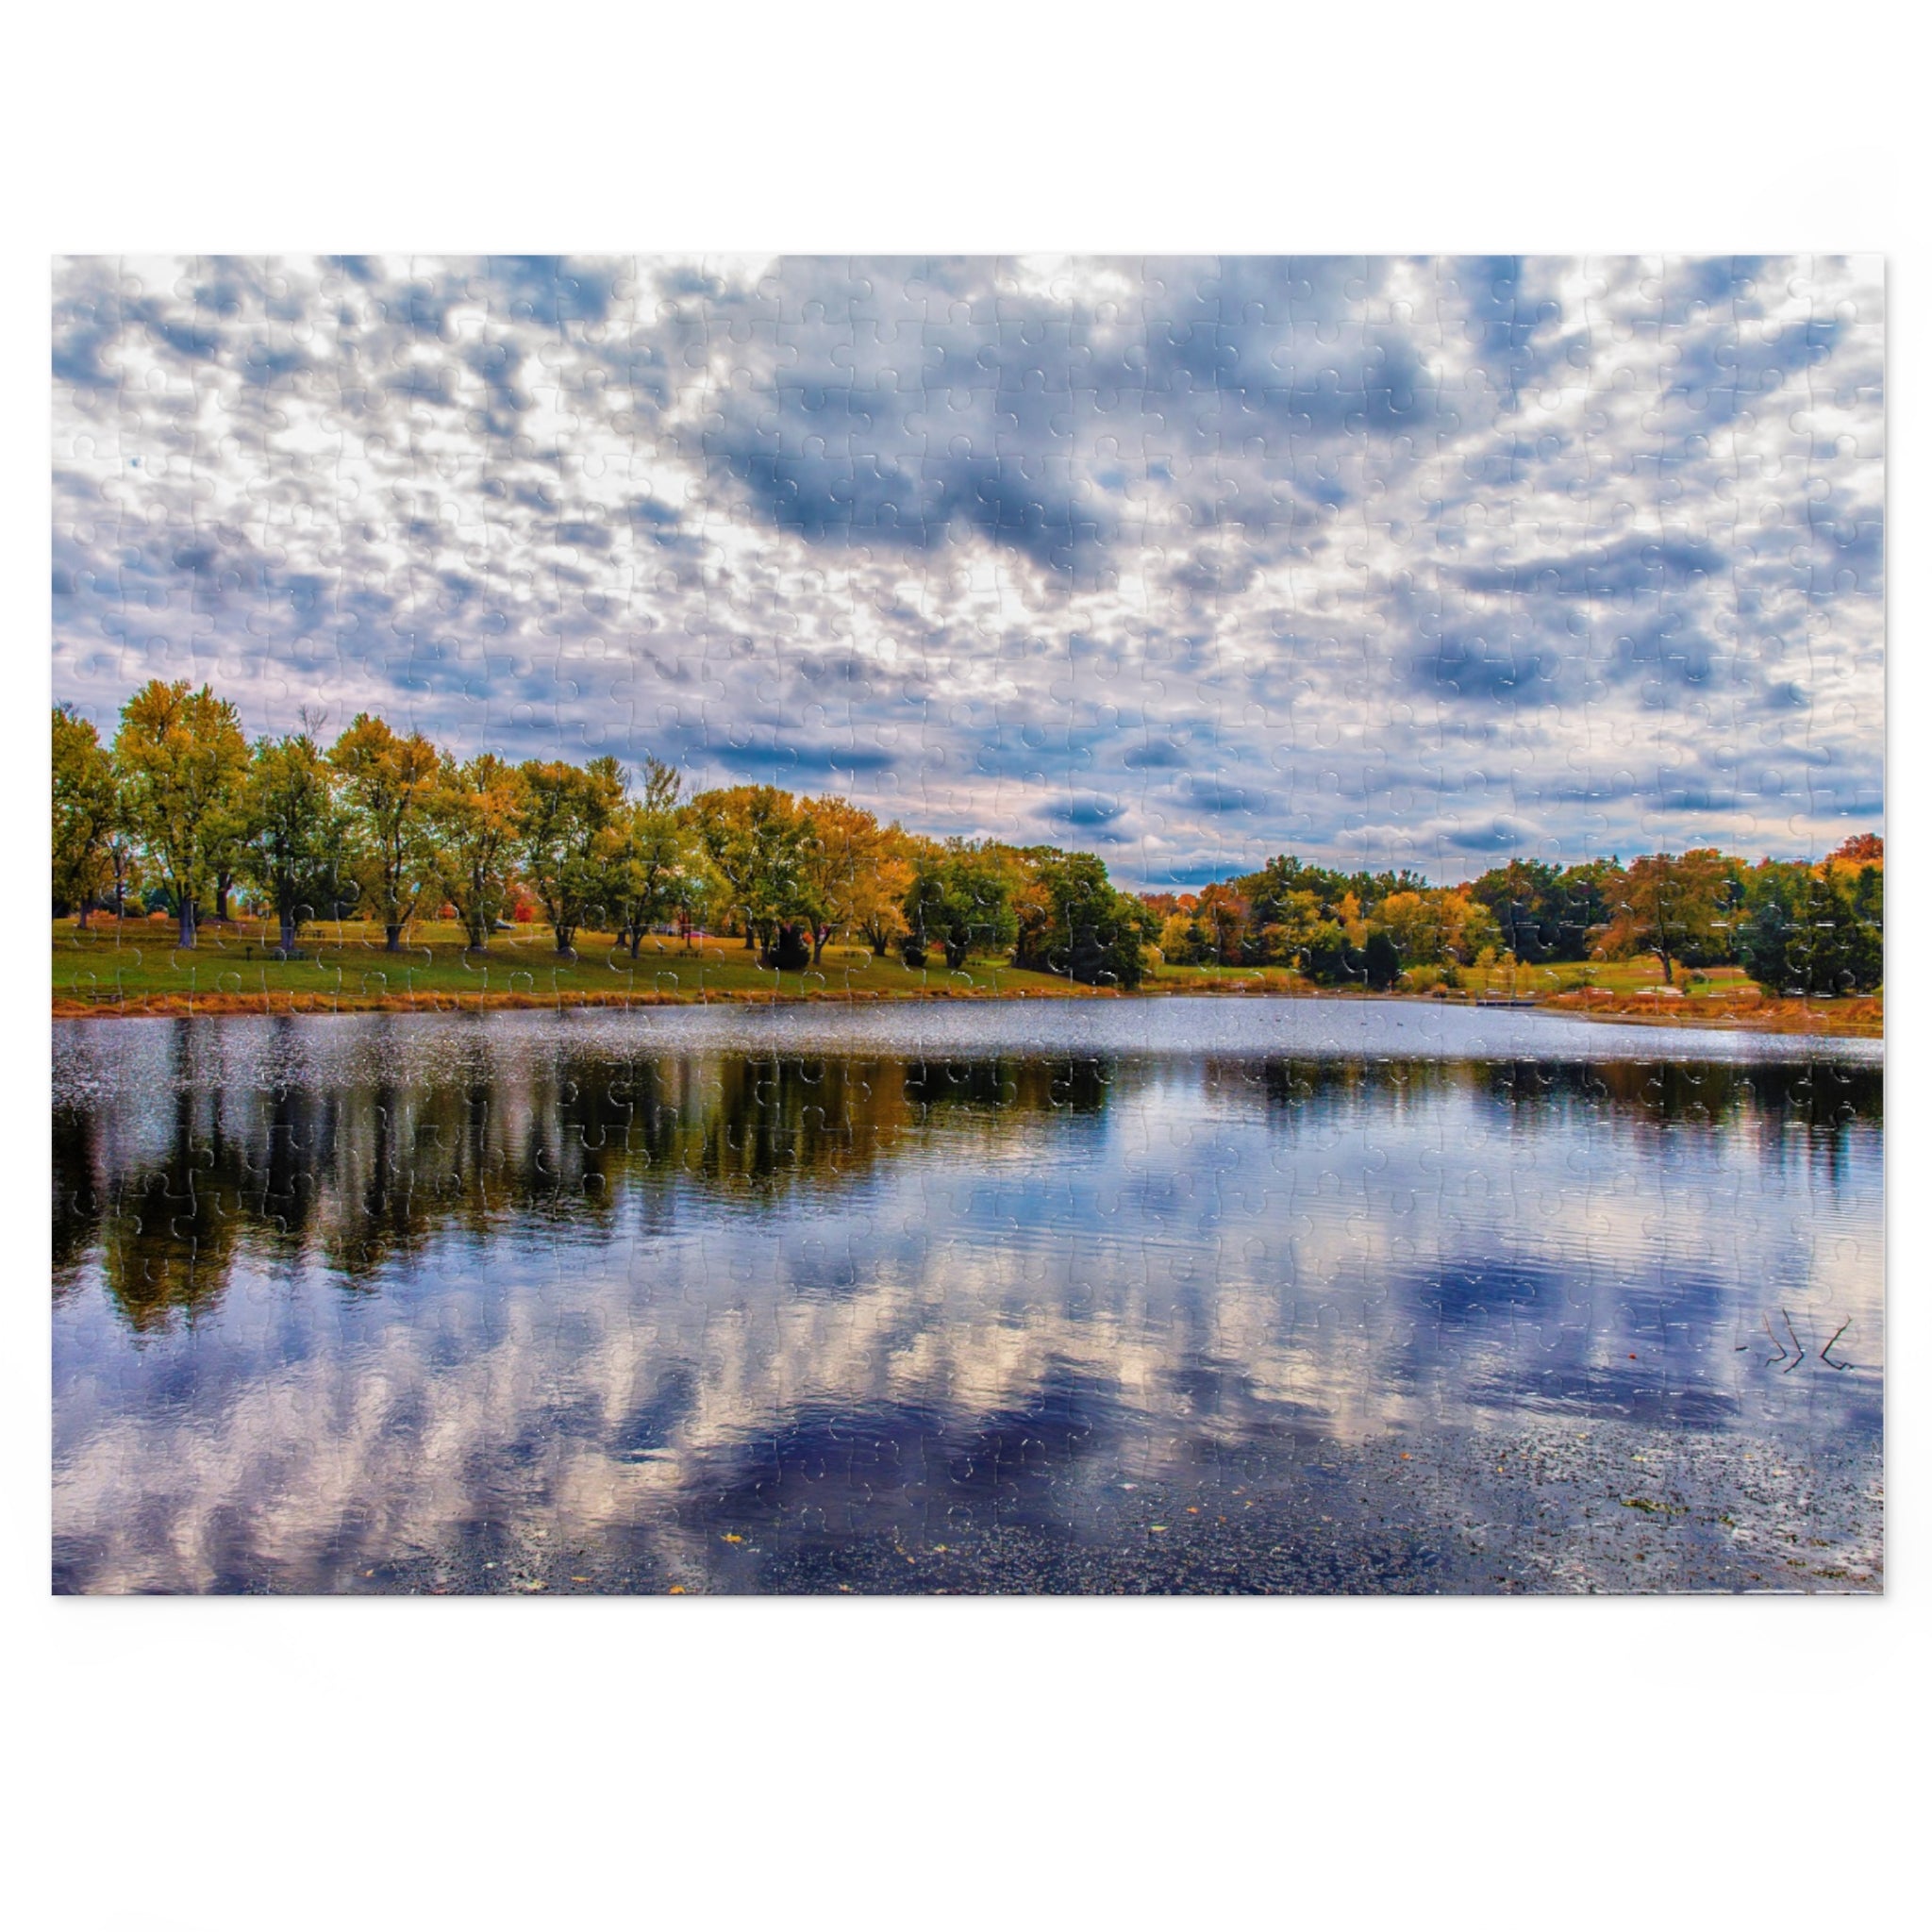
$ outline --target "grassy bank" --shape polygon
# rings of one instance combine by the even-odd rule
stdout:
[[[1120,997],[988,958],[950,972],[938,960],[922,971],[853,946],[828,945],[816,970],[784,974],[759,967],[756,954],[735,940],[649,938],[635,959],[607,935],[582,935],[575,958],[558,956],[547,931],[528,926],[497,937],[481,952],[466,952],[459,927],[435,921],[416,924],[402,953],[386,952],[381,928],[348,922],[304,933],[300,958],[277,958],[273,932],[251,921],[204,927],[196,949],[179,951],[172,921],[113,921],[96,913],[84,932],[70,919],[53,922],[52,989],[54,1017],[503,1009],[765,1000],[867,1001],[946,997]],[[1513,998],[1581,1016],[1781,1031],[1875,1035],[1883,1031],[1879,998],[1839,1001],[1770,1000],[1736,968],[1712,969],[1666,991],[1655,960],[1463,973],[1461,987],[1416,996],[1454,1003]],[[1141,994],[1307,995],[1323,991],[1285,968],[1162,967],[1141,989]]]
[[[762,968],[741,941],[703,938],[689,945],[670,938],[647,938],[635,959],[608,935],[581,934],[574,957],[558,956],[547,929],[527,927],[497,936],[480,952],[466,951],[459,926],[432,921],[411,926],[401,953],[386,952],[382,928],[351,922],[304,932],[298,959],[278,958],[273,932],[253,922],[204,926],[192,951],[178,950],[173,922],[114,922],[95,914],[84,933],[70,919],[54,923],[53,991],[55,1015],[393,1010],[441,1010],[772,999],[882,999],[945,996],[1071,996],[1088,991],[1053,976],[980,959],[955,973],[938,961],[922,972],[858,947],[827,946],[817,969],[785,974]]]

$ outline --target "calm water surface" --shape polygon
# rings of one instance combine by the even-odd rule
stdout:
[[[1270,999],[82,1023],[54,1028],[54,1578],[70,1591],[1873,1588],[1880,1574],[1882,1082],[1876,1045],[1582,1024],[1553,1015]]]

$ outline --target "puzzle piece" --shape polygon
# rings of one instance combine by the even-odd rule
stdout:
[[[1876,1590],[1882,1578],[1883,272],[1857,258],[74,258],[56,264],[54,309],[54,1585],[64,1591]]]

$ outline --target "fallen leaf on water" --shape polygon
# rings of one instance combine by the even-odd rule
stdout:
[[[738,1544],[742,1543],[744,1540],[741,1536],[732,1533],[724,1533],[721,1539],[727,1543]]]
[[[669,1587],[668,1593],[676,1594],[686,1593],[685,1587],[681,1585],[674,1585]]]

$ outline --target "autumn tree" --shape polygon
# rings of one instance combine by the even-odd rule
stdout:
[[[1380,928],[1387,932],[1404,962],[1409,965],[1433,965],[1441,963],[1448,949],[1447,928],[1440,893],[1409,891],[1391,895],[1378,906],[1375,918]]]
[[[1699,962],[1724,949],[1727,935],[1724,929],[1732,903],[1732,864],[1714,849],[1701,848],[1679,856],[1653,854],[1635,859],[1611,886],[1611,920],[1603,945],[1610,958],[1624,958],[1640,952],[1658,957],[1666,984],[1672,984],[1674,961]]]
[[[1200,965],[1208,958],[1207,939],[1202,927],[1193,920],[1191,908],[1182,908],[1178,904],[1163,915],[1157,941],[1166,963],[1173,965]]]
[[[620,943],[626,943],[633,960],[638,957],[644,934],[680,908],[696,860],[695,841],[680,808],[682,775],[673,767],[652,757],[646,761],[641,796],[625,800],[617,812],[608,834],[607,896]]]
[[[1272,895],[1265,908],[1270,917],[1254,937],[1252,948],[1261,963],[1300,967],[1309,949],[1324,936],[1324,924],[1321,902],[1314,891],[1303,890]],[[1258,916],[1261,908],[1257,907],[1253,916]]]
[[[79,717],[69,705],[58,705],[52,711],[52,890],[54,901],[77,908],[77,925],[85,930],[92,901],[115,874],[110,849],[121,822],[120,801],[113,765],[92,723]]]
[[[1501,927],[1489,908],[1463,892],[1449,889],[1433,888],[1392,893],[1378,902],[1370,925],[1387,932],[1406,966],[1472,963],[1482,948],[1506,942],[1510,930],[1522,936],[1523,926]]]
[[[1250,900],[1233,883],[1218,882],[1208,885],[1197,895],[1192,916],[1216,964],[1226,965],[1242,963],[1253,909]]]
[[[127,821],[150,864],[176,904],[180,947],[195,946],[198,904],[215,883],[218,863],[236,847],[240,824],[240,801],[249,756],[233,704],[215,698],[206,685],[196,692],[184,680],[167,684],[156,679],[142,687],[124,708],[113,749]]]
[[[347,810],[351,841],[350,863],[367,912],[384,926],[386,951],[401,952],[403,930],[412,917],[432,872],[429,808],[441,763],[435,745],[419,732],[400,737],[383,719],[359,713],[327,755],[341,781],[341,797]]]
[[[267,902],[277,919],[280,951],[285,958],[294,956],[301,925],[338,902],[344,858],[344,821],[335,796],[336,772],[307,731],[276,739],[264,738],[256,742],[242,795],[241,873]]]
[[[511,876],[518,852],[526,791],[521,772],[496,754],[485,751],[463,762],[444,753],[425,806],[430,874],[437,891],[455,910],[470,950],[484,950],[496,923],[505,916],[511,903]]]
[[[911,868],[900,850],[905,841],[897,827],[881,827],[872,812],[837,795],[806,802],[807,833],[799,853],[802,896],[810,920],[812,964],[817,965],[831,936],[853,926],[865,931],[875,954],[883,957],[896,929],[904,927],[899,907],[911,877]]]
[[[896,940],[907,931],[903,905],[912,878],[916,841],[895,822],[880,829],[870,868],[856,883],[853,898],[853,924],[862,935],[874,957],[884,958]]]
[[[691,821],[708,860],[744,924],[747,946],[761,945],[767,963],[798,965],[810,955],[799,933],[812,911],[805,874],[810,825],[792,795],[772,786],[742,786],[702,792],[691,802]]]
[[[573,955],[576,933],[593,915],[606,909],[610,833],[625,796],[624,774],[616,758],[605,755],[584,768],[565,761],[528,761],[520,768],[525,792],[518,850],[525,878],[544,908],[559,955]]]

